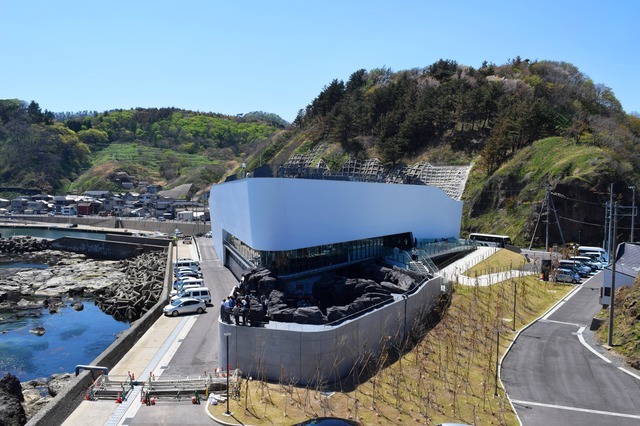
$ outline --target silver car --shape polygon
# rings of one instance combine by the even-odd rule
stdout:
[[[180,298],[173,301],[168,305],[163,308],[163,312],[165,315],[176,316],[180,314],[193,313],[201,314],[206,311],[206,303],[202,300],[195,299],[191,298]]]
[[[569,269],[557,268],[555,276],[555,281],[560,282],[579,283],[581,278],[579,273]]]

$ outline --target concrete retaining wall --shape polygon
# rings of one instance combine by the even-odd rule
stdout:
[[[122,234],[113,234],[109,233],[105,235],[106,241],[113,241],[129,243],[134,244],[141,244],[145,246],[165,248],[171,246],[172,240],[165,238],[161,238],[143,237],[133,236]]]
[[[265,379],[275,381],[285,378],[289,381],[293,378],[301,385],[317,383],[318,381],[335,382],[349,374],[354,366],[361,363],[368,357],[378,355],[382,350],[383,346],[400,345],[411,330],[414,322],[421,317],[421,313],[433,308],[441,291],[442,278],[438,276],[423,284],[420,289],[411,295],[399,297],[393,302],[359,317],[336,326],[315,326],[278,323],[278,329],[229,325],[219,321],[219,359],[221,367],[240,368],[246,376],[261,377],[263,373]],[[229,333],[229,363],[226,356],[226,338],[225,333]]]
[[[109,368],[110,371],[119,361],[134,345],[145,332],[162,314],[162,310],[168,297],[172,282],[172,254],[173,250],[168,250],[165,278],[165,286],[159,302],[141,318],[132,324],[130,328],[124,332],[106,349],[94,360],[90,364]],[[90,371],[83,371],[79,375],[28,422],[28,426],[46,426],[63,423],[66,418],[74,411],[83,400],[86,390],[97,375]]]
[[[140,250],[163,250],[164,247],[139,244],[129,242],[109,241],[105,241],[85,238],[67,237],[63,237],[52,241],[51,246],[55,249],[74,252],[81,253],[94,258],[116,260],[126,259],[130,257]]]

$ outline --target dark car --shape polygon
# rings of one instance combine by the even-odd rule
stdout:
[[[320,417],[311,419],[298,423],[292,426],[306,426],[310,425],[329,426],[361,426],[363,425],[359,422],[351,420],[334,417]]]

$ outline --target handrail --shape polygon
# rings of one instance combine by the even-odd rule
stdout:
[[[108,367],[97,366],[87,365],[77,365],[75,368],[75,373],[76,377],[78,376],[81,370],[96,370],[103,371],[104,375],[108,375],[108,371],[109,371]]]

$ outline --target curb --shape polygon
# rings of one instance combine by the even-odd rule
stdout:
[[[583,288],[582,284],[578,285],[565,296],[557,302],[540,316],[536,318],[526,325],[519,329],[504,353],[500,360],[498,368],[498,380],[513,411],[520,425],[523,426],[522,421],[518,414],[508,393],[501,379],[501,372],[503,361],[522,332],[523,332],[544,317],[558,306]]]
[[[205,405],[205,414],[211,419],[215,422],[223,426],[250,426],[252,425],[237,422],[233,423],[230,423],[224,420],[222,420],[215,416],[209,411],[209,407],[210,405],[208,399]]]

